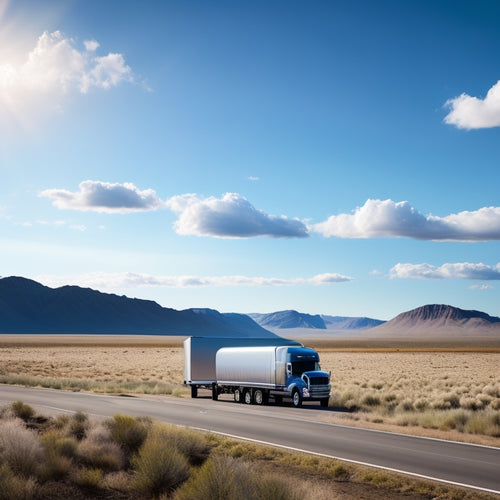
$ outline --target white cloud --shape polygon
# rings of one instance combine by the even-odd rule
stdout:
[[[109,53],[104,56],[97,56],[98,42],[94,40],[84,41],[84,48],[79,49],[75,41],[59,31],[45,32],[38,38],[35,46],[23,59],[21,63],[0,63],[0,103],[10,115],[22,122],[27,121],[41,110],[48,108],[57,109],[63,101],[63,96],[74,90],[83,94],[94,88],[109,89],[123,81],[134,82],[134,76],[131,69],[125,62],[123,55],[118,53]]]
[[[281,216],[269,215],[255,208],[246,198],[236,193],[227,193],[220,199],[212,197],[205,199],[200,199],[194,194],[175,196],[167,201],[167,206],[180,216],[174,226],[176,233],[183,235],[210,236],[224,238],[244,238],[258,236],[283,237],[308,237],[308,228],[302,221]]]
[[[130,183],[119,184],[88,180],[79,184],[79,191],[73,192],[62,189],[49,189],[40,193],[40,196],[53,199],[53,205],[60,209],[69,209],[85,211],[90,211],[110,213],[127,213],[141,211],[155,210],[165,205],[156,195],[155,191],[150,189],[141,191],[134,184]]]
[[[255,176],[250,176],[249,175],[248,180],[256,182],[260,180],[260,178]]]
[[[96,50],[100,45],[97,41],[93,40],[85,40],[84,43],[85,49],[90,52],[92,52]]]
[[[354,213],[330,216],[326,221],[313,225],[311,229],[326,237],[359,238],[405,237],[422,240],[477,241],[500,240],[500,207],[485,207],[475,211],[465,211],[443,217],[422,214],[410,205],[408,201],[396,202],[389,200],[368,199],[363,206],[355,209]]]
[[[92,273],[76,276],[63,276],[43,275],[35,277],[36,280],[48,286],[56,287],[70,284],[101,289],[113,289],[143,287],[160,287],[177,288],[200,287],[253,287],[266,286],[270,287],[281,286],[296,286],[307,285],[318,286],[351,281],[353,278],[334,273],[328,273],[317,275],[311,278],[291,278],[287,279],[279,278],[237,276],[210,276],[206,277],[192,276],[155,276],[146,274],[127,272],[129,273]]]
[[[482,284],[484,285],[473,285],[469,287],[470,289],[475,290],[482,290],[480,291],[494,289],[494,287],[490,285],[486,285]]]
[[[425,263],[419,264],[399,263],[390,270],[390,278],[396,278],[425,279],[463,279],[486,280],[500,280],[500,263],[493,266],[486,265],[482,263],[466,263],[446,263],[440,266],[436,266]]]
[[[496,84],[491,87],[484,99],[470,96],[464,93],[458,97],[449,100],[444,104],[451,109],[451,110],[444,120],[448,124],[454,125],[462,129],[473,129],[488,128],[500,126],[500,79]]]

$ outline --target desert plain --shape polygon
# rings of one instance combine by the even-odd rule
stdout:
[[[323,339],[306,343],[319,351],[322,368],[332,373],[332,391],[328,411],[319,410],[315,418],[327,422],[361,426],[406,433],[496,446],[500,446],[500,349],[491,346],[481,347],[461,346],[440,348],[435,346],[356,345],[350,348],[343,343],[328,342]],[[148,397],[189,397],[189,392],[183,384],[184,357],[181,337],[135,336],[40,336],[0,335],[0,382],[23,385],[120,394],[142,394]]]

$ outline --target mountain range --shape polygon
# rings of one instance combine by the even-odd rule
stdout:
[[[430,304],[405,312],[386,322],[370,318],[321,315],[312,315],[290,310],[264,314],[251,314],[221,313],[212,309],[188,309],[180,311],[163,307],[153,301],[125,297],[76,286],[64,286],[57,288],[50,288],[35,281],[20,277],[0,278],[0,334],[112,334],[249,337],[274,337],[278,335],[288,337],[321,335],[332,336],[375,338],[397,337],[401,338],[440,337],[489,337],[500,338],[500,318],[478,311],[461,309],[448,305]]]
[[[260,326],[247,316],[242,314],[222,314],[212,309],[189,309],[180,311],[162,307],[154,301],[135,299],[75,286],[65,286],[53,289],[29,279],[18,277],[7,277],[0,279],[0,333],[73,334],[122,334],[228,336],[249,337],[275,337],[275,335]]]

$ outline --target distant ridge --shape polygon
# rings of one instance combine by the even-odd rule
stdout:
[[[180,311],[162,307],[154,301],[135,299],[76,286],[65,286],[53,289],[32,280],[20,277],[8,277],[0,279],[0,333],[15,334],[116,334],[181,335],[261,337],[276,337],[273,333],[266,330],[245,315],[239,314],[222,314],[212,309],[189,309]]]
[[[328,329],[337,330],[361,330],[366,329],[373,328],[382,324],[386,321],[365,317],[351,317],[335,316],[321,315],[326,324]]]
[[[263,327],[276,328],[282,329],[299,328],[326,329],[326,324],[320,315],[311,315],[298,312],[294,310],[286,310],[266,314],[252,313],[247,315]]]
[[[320,315],[312,315],[298,312],[295,310],[286,310],[266,314],[252,313],[247,315],[263,327],[274,329],[304,329],[327,330],[359,330],[372,328],[385,322],[384,321],[363,317],[353,317]]]
[[[436,304],[429,304],[400,314],[384,324],[369,331],[370,334],[380,336],[385,335],[394,336],[460,336],[483,335],[500,335],[500,318],[492,316],[480,311],[462,309],[448,305]]]

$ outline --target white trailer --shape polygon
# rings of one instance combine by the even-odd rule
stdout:
[[[199,387],[213,390],[213,386],[216,382],[216,354],[219,349],[228,347],[271,346],[279,346],[283,345],[302,346],[299,342],[289,340],[276,336],[277,337],[251,338],[205,337],[189,337],[184,342],[184,384],[191,387],[191,397],[197,397]]]
[[[249,404],[253,403],[259,405],[268,402],[271,396],[276,402],[281,402],[283,398],[291,398],[295,407],[301,406],[303,400],[318,401],[324,406],[328,406],[330,391],[330,374],[322,371],[319,364],[319,355],[315,350],[301,346],[250,346],[246,347],[222,348],[217,351],[216,358],[216,382],[213,386],[213,399],[217,399],[220,393],[233,393],[235,401]]]

